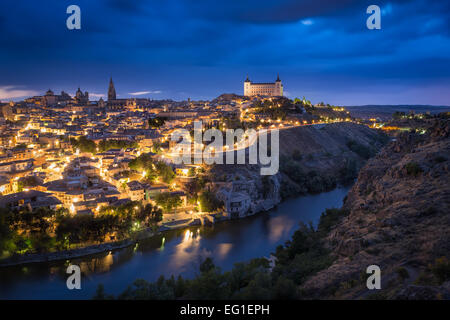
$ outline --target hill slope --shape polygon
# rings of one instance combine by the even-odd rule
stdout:
[[[346,298],[368,298],[372,297],[410,299],[419,298],[435,299],[450,296],[450,226],[450,120],[441,118],[425,135],[406,133],[401,135],[374,158],[368,161],[364,168],[360,171],[357,182],[349,193],[343,208],[350,212],[329,234],[325,243],[332,251],[336,259],[330,267],[320,272],[308,280],[302,287],[313,297]],[[373,264],[380,266],[382,277],[382,289],[375,294],[366,288],[365,277],[366,267]]]

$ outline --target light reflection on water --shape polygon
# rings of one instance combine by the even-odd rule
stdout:
[[[277,242],[282,238],[286,238],[286,236],[296,223],[294,220],[289,217],[285,216],[277,216],[270,220],[269,225],[269,239],[272,243],[276,243]]]
[[[139,242],[137,247],[133,246],[112,252],[108,252],[70,261],[56,262],[15,267],[0,269],[0,299],[89,299],[94,295],[98,284],[103,283],[107,293],[120,294],[130,283],[139,278],[154,281],[161,275],[169,277],[181,275],[191,277],[198,273],[199,264],[208,256],[223,270],[230,270],[235,263],[258,257],[268,257],[275,248],[289,239],[298,226],[299,221],[317,223],[321,213],[325,208],[340,207],[349,188],[339,188],[330,192],[302,197],[285,201],[269,213],[263,213],[241,220],[223,222],[210,227],[190,227],[184,230],[175,230]],[[82,290],[67,290],[65,283],[67,278],[66,269],[69,264],[78,264],[82,272]]]

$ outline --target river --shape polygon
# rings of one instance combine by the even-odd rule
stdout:
[[[140,242],[137,246],[73,260],[12,267],[0,268],[0,299],[91,299],[100,283],[104,285],[106,293],[118,295],[137,278],[154,281],[161,275],[167,276],[180,274],[185,277],[191,277],[198,273],[198,266],[205,257],[212,257],[215,264],[226,270],[232,269],[234,263],[245,261],[257,257],[269,257],[276,247],[288,240],[297,229],[300,221],[311,222],[316,226],[321,214],[326,208],[341,207],[343,199],[350,188],[338,188],[328,192],[286,200],[273,210],[243,219],[223,222],[211,227],[192,227],[188,229],[171,231]],[[66,269],[69,264],[78,264],[82,271],[81,290],[69,290],[66,286]]]

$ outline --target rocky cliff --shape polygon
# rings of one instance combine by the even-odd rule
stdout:
[[[376,156],[368,161],[360,172],[356,183],[349,193],[344,205],[344,211],[349,212],[332,230],[326,239],[326,246],[330,249],[335,260],[330,267],[318,273],[307,281],[302,287],[309,297],[324,298],[364,299],[369,298],[398,299],[431,299],[450,298],[450,175],[450,121],[446,119],[438,119],[433,123],[425,134],[403,133],[387,146]],[[368,290],[366,286],[366,268],[370,265],[378,265],[381,269],[381,290]]]
[[[354,181],[358,171],[369,157],[377,153],[389,138],[381,132],[371,129],[366,126],[352,123],[336,123],[326,125],[308,126],[285,129],[279,131],[280,167],[278,174],[271,176],[260,176],[260,165],[213,165],[208,174],[213,182],[215,192],[224,187],[231,192],[243,192],[249,195],[252,203],[250,213],[270,209],[284,198],[291,196],[296,196],[310,192],[315,193],[333,189],[340,183],[350,183]]]
[[[359,170],[369,158],[377,153],[389,139],[386,135],[381,132],[371,129],[366,126],[347,122],[323,125],[300,127],[280,131],[280,170],[283,180],[281,191],[281,196],[286,197],[309,193],[323,192],[334,188],[338,184],[352,183],[356,177]]]

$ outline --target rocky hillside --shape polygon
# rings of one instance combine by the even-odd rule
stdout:
[[[350,183],[354,181],[358,171],[368,158],[376,154],[389,139],[385,134],[362,125],[350,123],[337,123],[328,125],[308,126],[280,130],[279,140],[280,144],[280,166],[279,173],[273,176],[261,176],[259,165],[213,165],[208,174],[216,186],[220,187],[222,183],[240,181],[240,183],[249,182],[246,191],[254,203],[264,199],[273,198],[273,204],[279,203],[280,198],[296,196],[310,192],[315,193],[333,189],[340,183]]]
[[[351,183],[355,179],[360,168],[364,165],[365,161],[377,153],[389,139],[381,132],[371,129],[366,126],[350,123],[335,123],[335,124],[301,127],[280,131],[280,168],[283,178],[281,197],[293,196],[310,192],[314,193],[332,189],[339,183]]]
[[[388,299],[431,299],[450,298],[450,166],[450,120],[439,118],[425,134],[404,133],[386,147],[376,156],[368,161],[364,168],[360,171],[357,182],[349,193],[342,211],[348,212],[332,230],[326,239],[326,246],[330,249],[335,260],[330,267],[318,273],[307,281],[302,287],[309,297],[355,299],[377,298]],[[374,264],[381,267],[381,290],[367,290],[366,285],[366,267]]]

